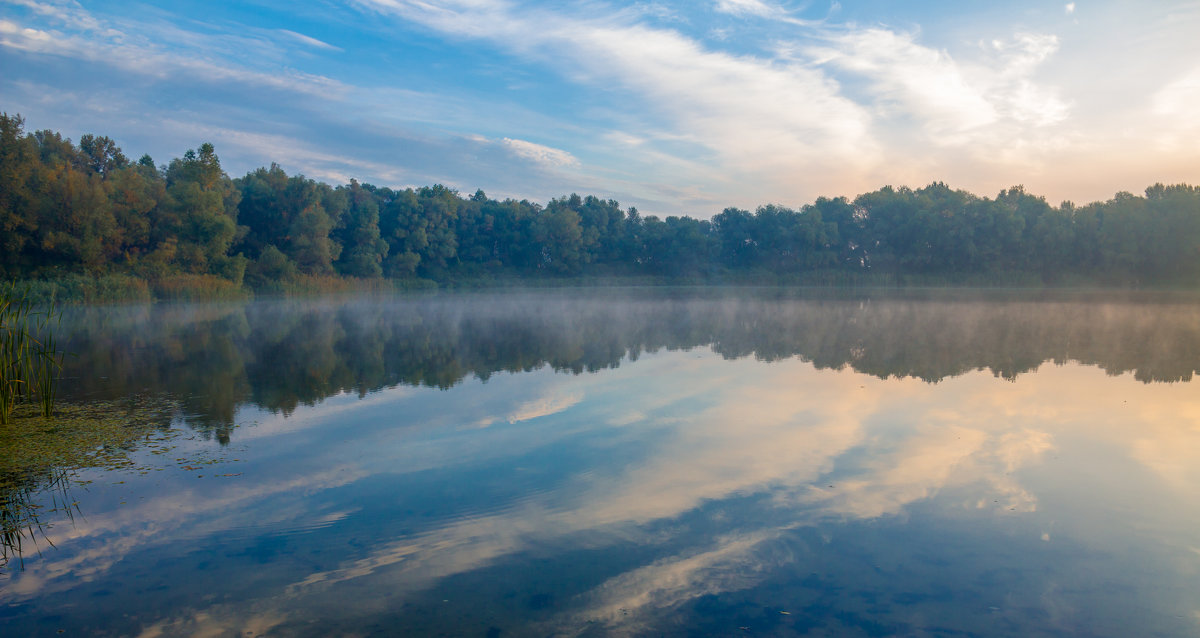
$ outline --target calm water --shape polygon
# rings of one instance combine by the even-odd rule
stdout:
[[[65,395],[71,400],[155,396],[175,402],[173,449],[137,447],[130,452],[141,471],[82,470],[68,488],[75,518],[44,514],[45,528],[0,572],[0,631],[6,635],[290,635],[1165,636],[1200,636],[1200,383],[1200,305],[1195,298],[955,295],[818,297],[770,292],[589,291],[463,295],[395,300],[87,309],[73,316]],[[31,497],[52,504],[50,487]]]

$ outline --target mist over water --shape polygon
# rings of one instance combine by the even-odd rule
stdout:
[[[138,461],[162,466],[144,474],[81,470],[90,484],[71,493],[85,516],[51,522],[43,552],[0,574],[0,621],[23,632],[100,631],[122,635],[232,634],[679,635],[1196,635],[1200,627],[1200,396],[1192,376],[1200,367],[1200,302],[1187,296],[984,293],[839,293],[679,289],[519,292],[238,304],[87,308],[68,318],[67,401],[169,396],[179,411],[164,427],[192,435],[167,455],[133,450]]]

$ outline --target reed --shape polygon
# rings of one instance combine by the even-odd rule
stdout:
[[[154,298],[164,301],[238,301],[248,299],[251,295],[240,284],[214,275],[186,274],[177,274],[159,278],[151,281],[150,285]]]
[[[52,331],[62,315],[51,305],[36,308],[27,290],[19,290],[14,283],[0,289],[0,424],[8,424],[18,403],[37,399],[42,416],[50,417],[53,413],[57,381],[62,365],[62,354],[58,352]]]

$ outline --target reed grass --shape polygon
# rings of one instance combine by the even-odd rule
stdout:
[[[28,291],[11,284],[0,289],[0,424],[8,424],[18,403],[36,399],[43,417],[53,416],[57,381],[62,365],[62,353],[58,352],[51,328],[56,327],[61,315],[52,305],[35,306]]]
[[[400,290],[408,289],[406,280],[374,279],[319,275],[298,275],[286,280],[272,281],[259,286],[254,290],[257,294],[268,296],[297,297],[308,297],[328,295],[365,294],[385,295],[393,294]],[[412,280],[421,283],[413,285],[418,289],[436,288],[436,284],[427,280]]]
[[[199,274],[178,274],[162,277],[151,281],[150,288],[155,299],[166,301],[238,301],[250,298],[249,292],[240,284],[215,275]]]
[[[152,300],[151,290],[147,281],[134,276],[112,273],[97,276],[75,273],[59,273],[46,278],[25,281],[21,283],[27,293],[28,298],[36,304],[93,303],[110,303],[147,302]]]

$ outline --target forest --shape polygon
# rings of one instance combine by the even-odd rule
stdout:
[[[1141,196],[1122,191],[1106,202],[1052,204],[1017,185],[985,198],[936,182],[918,189],[888,186],[854,197],[823,197],[797,208],[768,203],[752,211],[728,207],[707,220],[683,216],[645,216],[612,200],[573,194],[542,203],[490,199],[481,189],[468,196],[441,185],[398,189],[356,182],[335,186],[290,174],[274,163],[233,179],[224,172],[213,145],[206,143],[162,165],[146,154],[133,161],[109,137],[86,134],[76,143],[49,129],[26,134],[21,115],[0,114],[0,277],[28,281],[77,276],[121,276],[171,289],[169,285],[269,291],[300,279],[375,281],[404,285],[460,285],[471,282],[624,278],[628,281],[795,283],[964,283],[1154,287],[1193,286],[1200,281],[1200,188],[1184,184],[1149,186]]]

